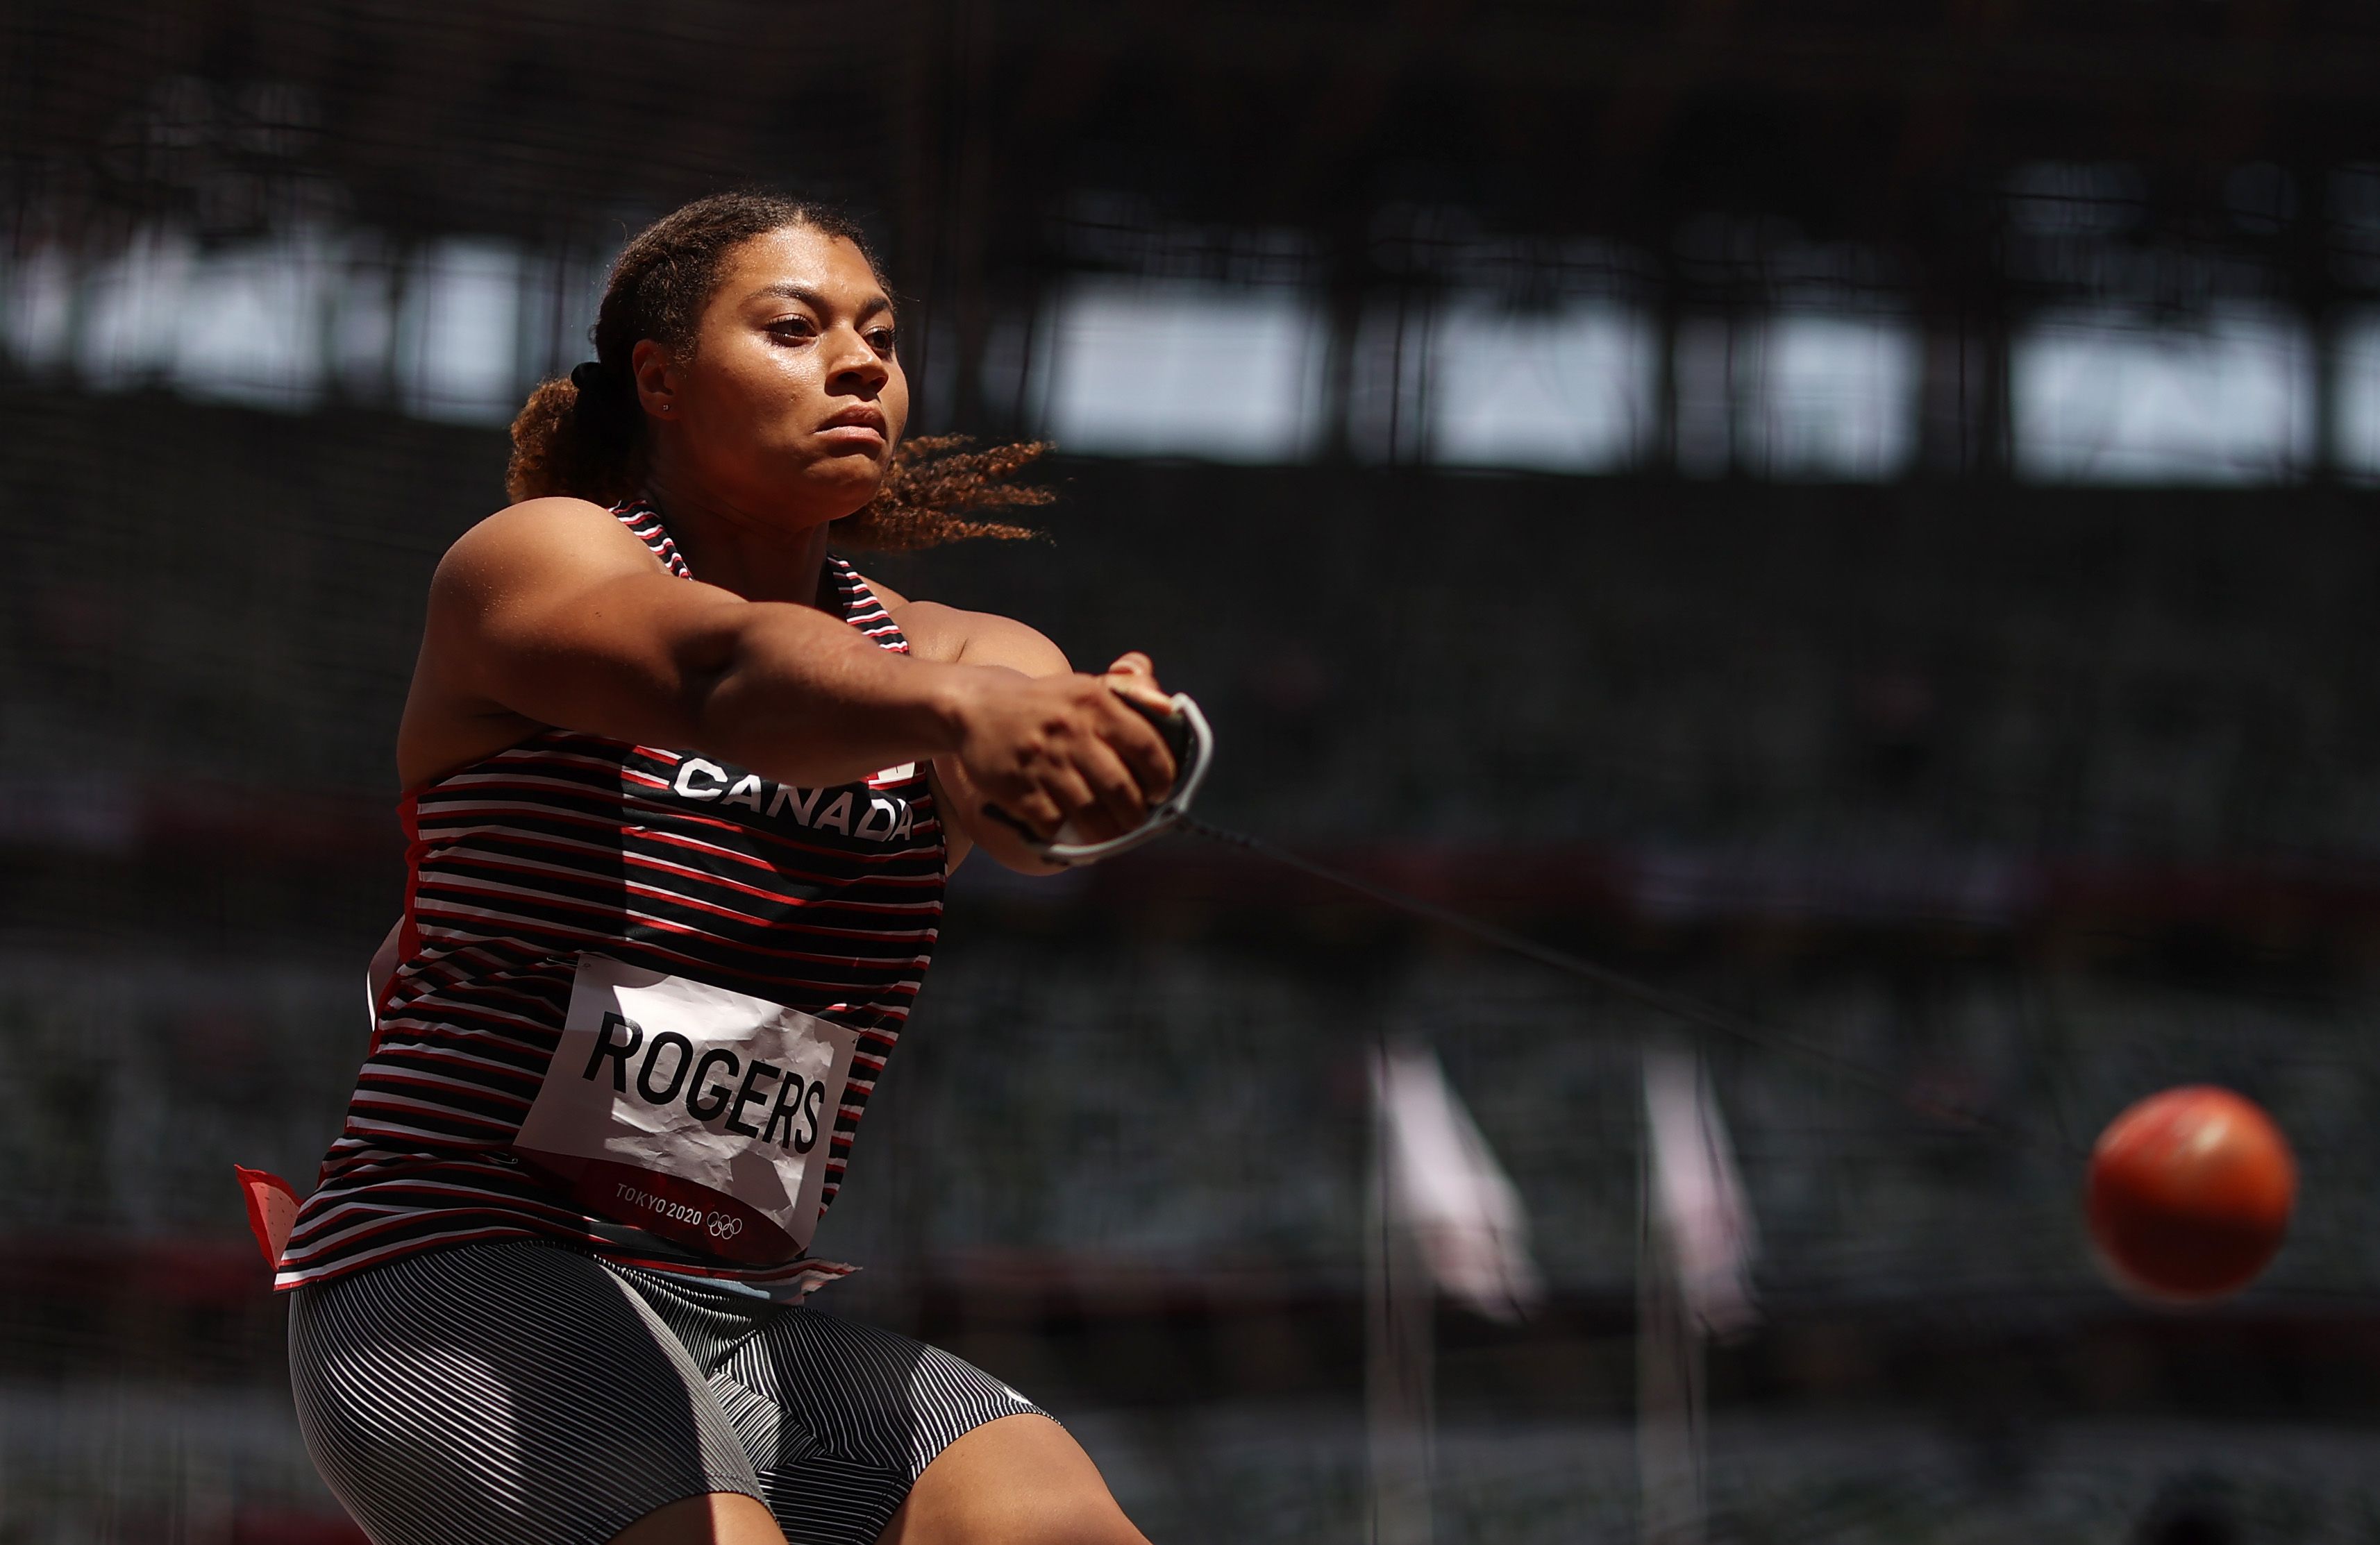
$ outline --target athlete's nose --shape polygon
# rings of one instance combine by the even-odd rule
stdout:
[[[855,329],[838,328],[828,335],[833,352],[831,356],[826,386],[831,395],[855,395],[870,399],[878,395],[891,377],[890,366]]]

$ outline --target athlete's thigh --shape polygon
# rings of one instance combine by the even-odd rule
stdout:
[[[1148,1545],[1118,1506],[1093,1462],[1070,1434],[1045,1415],[1012,1416],[975,1428],[953,1442],[927,1467],[881,1538],[881,1545]]]
[[[784,1537],[763,1503],[742,1493],[711,1493],[665,1504],[614,1537],[608,1545],[787,1545]]]
[[[924,1472],[953,1443],[973,1430],[1026,1413],[1056,1429],[1025,1396],[960,1358],[905,1336],[812,1310],[794,1309],[778,1313],[713,1368],[711,1384],[755,1464],[763,1493],[788,1539],[808,1545],[873,1545]]]
[[[593,1261],[570,1250],[526,1243],[464,1247],[409,1258],[294,1293],[289,1324],[293,1393],[309,1450],[334,1492],[381,1545],[582,1545],[609,1539],[662,1507],[712,1492],[760,1494],[748,1460],[701,1374],[651,1310]]]

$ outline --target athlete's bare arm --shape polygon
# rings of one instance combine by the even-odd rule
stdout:
[[[534,499],[491,516],[454,545],[433,578],[422,647],[398,741],[400,774],[408,788],[421,785],[552,725],[632,742],[702,752],[803,788],[850,781],[905,761],[931,761],[965,779],[963,800],[993,801],[1045,836],[1072,816],[1087,833],[1127,830],[1172,781],[1172,761],[1160,737],[1098,677],[1023,672],[1000,662],[892,655],[825,611],[796,604],[748,601],[729,591],[669,575],[616,517],[588,501]]]
[[[994,668],[1038,679],[1070,675],[1074,669],[1055,644],[1027,625],[995,614],[974,612],[933,602],[907,600],[871,578],[870,586],[884,602],[917,656],[931,660]],[[1062,867],[1040,858],[1014,829],[981,813],[988,797],[962,759],[938,758],[930,773],[938,808],[944,812],[949,867],[954,870],[972,847],[979,847],[1002,866],[1028,874],[1053,873]],[[1164,712],[1170,706],[1148,657],[1133,651],[1109,666],[1103,679],[1111,689]],[[1120,831],[1137,822],[1137,816],[1118,826]]]

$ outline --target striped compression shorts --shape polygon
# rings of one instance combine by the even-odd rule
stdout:
[[[697,1280],[611,1263],[561,1246],[506,1241],[423,1253],[291,1293],[289,1342],[293,1389],[304,1440],[323,1479],[377,1545],[601,1545],[655,1508],[702,1492],[740,1491],[766,1503],[789,1539],[809,1545],[872,1545],[929,1462],[975,1425],[1039,1408],[970,1364],[907,1337]]]

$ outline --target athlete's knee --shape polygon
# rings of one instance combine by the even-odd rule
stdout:
[[[905,1508],[879,1545],[1149,1545],[1102,1486],[1061,1491],[1010,1489],[1003,1494],[980,1494],[955,1506],[944,1504],[921,1516]]]
[[[1030,1532],[1001,1545],[1149,1545],[1147,1539],[1130,1522],[1103,1485],[1087,1491],[1048,1500]]]
[[[979,1426],[954,1442],[929,1466],[882,1538],[880,1545],[1148,1545],[1119,1507],[1088,1456],[1063,1429],[1045,1417],[1022,1414]]]

